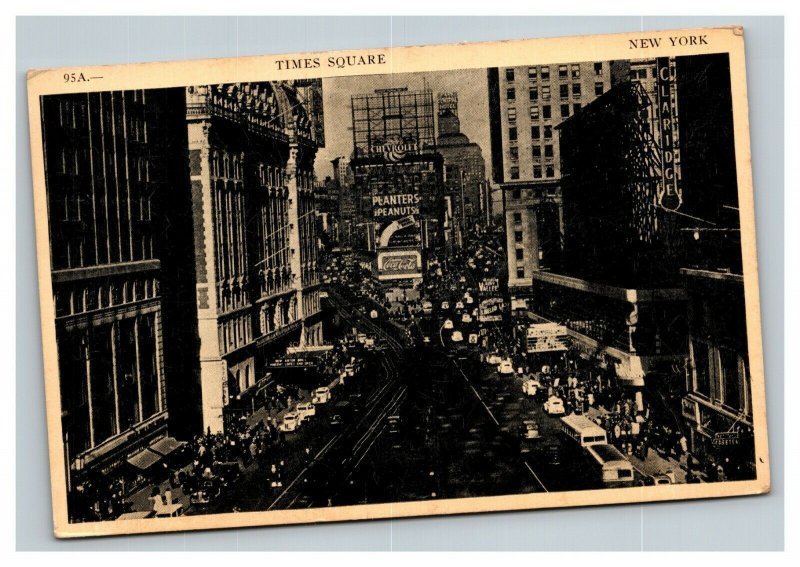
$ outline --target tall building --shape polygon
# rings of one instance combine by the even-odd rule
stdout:
[[[433,95],[430,90],[410,91],[406,88],[391,88],[352,97],[354,154],[351,162],[357,198],[357,218],[364,220],[360,248],[374,255],[374,268],[378,279],[391,287],[413,287],[421,281],[426,254],[443,246],[443,158],[436,150]]]
[[[612,71],[611,62],[585,62],[559,65],[514,67],[488,70],[492,159],[492,179],[502,190],[505,221],[509,286],[513,295],[525,295],[529,292],[534,271],[557,267],[563,244],[563,217],[561,191],[560,143],[554,127],[611,88]]]
[[[299,83],[265,82],[188,87],[186,91],[186,114],[194,229],[196,312],[199,338],[199,381],[201,392],[203,429],[222,431],[226,407],[263,377],[270,356],[289,339],[312,345],[322,343],[313,169],[317,148],[324,144],[321,116],[321,86],[318,80]]]
[[[174,234],[164,219],[183,180],[181,132],[181,90],[122,91],[50,96],[41,99],[50,250],[62,411],[61,418],[69,489],[104,479],[105,487],[118,477],[135,483],[135,472],[155,464],[172,441],[168,436],[167,381],[175,377],[165,369],[169,362],[164,346],[165,311],[163,298],[164,252]]]
[[[481,222],[481,212],[483,208],[481,200],[481,193],[486,184],[485,162],[480,146],[469,139],[461,130],[458,112],[458,94],[454,92],[438,94],[438,126],[437,149],[444,159],[444,168],[445,198],[450,200],[449,205],[454,212],[452,221],[445,220],[445,234],[452,234],[451,239],[457,243],[462,242],[467,231],[477,222]]]
[[[355,193],[353,174],[350,164],[350,159],[346,156],[341,156],[331,160],[334,174],[334,181],[338,188],[339,201],[338,205],[339,239],[340,246],[344,249],[352,249],[353,245],[354,235],[360,221],[357,216],[358,204],[358,198]]]

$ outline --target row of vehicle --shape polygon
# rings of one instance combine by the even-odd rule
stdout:
[[[280,431],[285,432],[293,432],[306,420],[316,415],[316,406],[324,404],[330,401],[331,397],[331,393],[329,387],[318,387],[312,394],[312,401],[308,402],[300,402],[291,410],[286,412],[281,419],[278,426]]]

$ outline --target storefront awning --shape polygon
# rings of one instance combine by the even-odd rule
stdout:
[[[183,447],[186,443],[182,441],[178,441],[172,437],[163,437],[149,447],[149,450],[161,456],[167,456],[173,452]]]
[[[162,456],[148,449],[145,449],[137,453],[127,459],[127,462],[134,467],[144,471],[148,469],[156,463],[161,460]]]

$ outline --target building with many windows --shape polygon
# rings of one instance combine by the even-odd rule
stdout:
[[[199,380],[201,392],[203,428],[214,432],[223,430],[225,408],[264,377],[269,359],[289,337],[303,345],[319,345],[322,340],[313,166],[317,148],[325,144],[321,120],[321,83],[317,80],[291,83],[267,82],[188,87],[186,91],[186,116],[194,230],[196,310],[199,339]]]
[[[164,216],[183,177],[183,146],[174,139],[181,127],[181,91],[172,90],[126,91],[50,96],[41,98],[51,267],[62,411],[61,416],[68,491],[79,485],[88,492],[106,487],[119,477],[135,485],[138,473],[155,464],[174,443],[168,436],[167,395],[170,359],[165,353],[164,330],[168,317],[164,304],[165,250],[174,233]]]
[[[492,179],[502,189],[506,229],[509,283],[512,294],[526,294],[530,288],[534,271],[556,267],[561,254],[563,229],[560,146],[556,126],[609,89],[612,83],[612,64],[608,62],[586,62],[568,64],[488,69],[492,158]]]
[[[447,215],[445,222],[445,233],[449,243],[459,247],[463,241],[466,232],[478,222],[482,222],[481,212],[484,206],[481,200],[483,188],[486,184],[485,162],[481,148],[477,143],[471,142],[467,136],[461,132],[458,110],[458,93],[439,93],[437,98],[438,106],[437,116],[438,120],[437,150],[444,158],[444,190],[448,211],[452,211],[452,215]]]

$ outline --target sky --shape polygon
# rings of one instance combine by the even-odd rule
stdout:
[[[326,146],[318,151],[315,163],[315,170],[318,180],[322,181],[327,176],[333,176],[331,160],[339,156],[350,156],[353,150],[351,103],[351,95],[372,93],[375,89],[399,87],[406,87],[410,90],[422,90],[426,85],[433,91],[434,101],[440,92],[458,92],[460,130],[481,147],[488,171],[490,167],[489,120],[487,75],[485,69],[475,69],[422,73],[389,74],[346,77],[323,78],[323,97]]]

